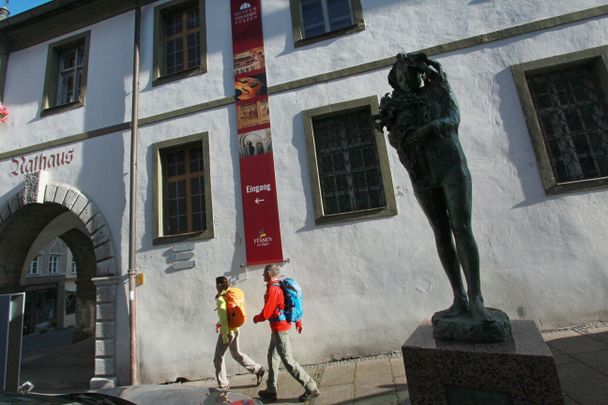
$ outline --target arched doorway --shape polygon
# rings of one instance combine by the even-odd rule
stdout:
[[[75,324],[71,338],[74,343],[84,342],[70,347],[79,353],[72,353],[75,361],[85,362],[84,369],[78,362],[81,371],[75,372],[73,378],[63,381],[78,388],[84,383],[93,388],[116,385],[115,343],[116,329],[116,297],[120,279],[117,268],[112,238],[104,218],[93,202],[76,189],[70,186],[45,183],[40,173],[27,175],[22,188],[0,206],[0,293],[26,291],[26,304],[28,299],[26,268],[39,248],[54,238],[60,238],[71,250],[78,268],[76,281]],[[71,365],[66,363],[63,370],[69,369]],[[67,360],[69,356],[63,353],[62,359]],[[47,387],[43,385],[38,387],[42,391]]]

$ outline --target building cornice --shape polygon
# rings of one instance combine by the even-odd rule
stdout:
[[[24,12],[0,21],[0,33],[4,36],[10,53],[18,51],[75,31],[132,10],[137,6],[135,0],[55,0]],[[145,5],[158,0],[138,0],[139,5]]]

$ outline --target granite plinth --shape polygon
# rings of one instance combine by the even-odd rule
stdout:
[[[456,404],[461,405],[490,403],[495,404],[564,404],[563,396],[560,386],[552,354],[533,322],[524,320],[511,321],[512,336],[508,341],[497,343],[468,343],[434,340],[431,322],[423,322],[414,332],[402,347],[409,394],[412,404]]]

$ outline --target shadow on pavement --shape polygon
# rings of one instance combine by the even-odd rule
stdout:
[[[54,393],[87,390],[89,386],[89,382],[94,374],[94,338],[90,337],[76,343],[72,343],[72,329],[59,329],[40,334],[24,335],[20,378],[20,382],[29,381],[33,383],[35,392]]]
[[[605,329],[597,332],[576,327],[569,331],[563,332],[565,336],[560,336],[560,332],[551,333],[544,335],[553,354],[561,387],[568,404],[605,404],[608,397],[608,333]]]

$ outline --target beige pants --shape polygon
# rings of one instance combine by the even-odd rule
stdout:
[[[268,350],[268,370],[267,391],[277,393],[277,385],[280,362],[282,361],[286,369],[294,379],[295,379],[306,389],[312,391],[317,389],[317,384],[294,358],[291,351],[289,335],[289,331],[278,332],[272,331],[270,344]]]
[[[257,364],[248,356],[240,352],[238,339],[239,333],[237,329],[233,334],[234,336],[228,344],[224,344],[221,333],[219,334],[215,351],[214,362],[216,374],[216,378],[218,382],[219,387],[226,388],[230,385],[226,374],[226,370],[224,356],[227,350],[230,349],[231,356],[242,366],[251,373],[256,373],[261,367],[261,365]]]

